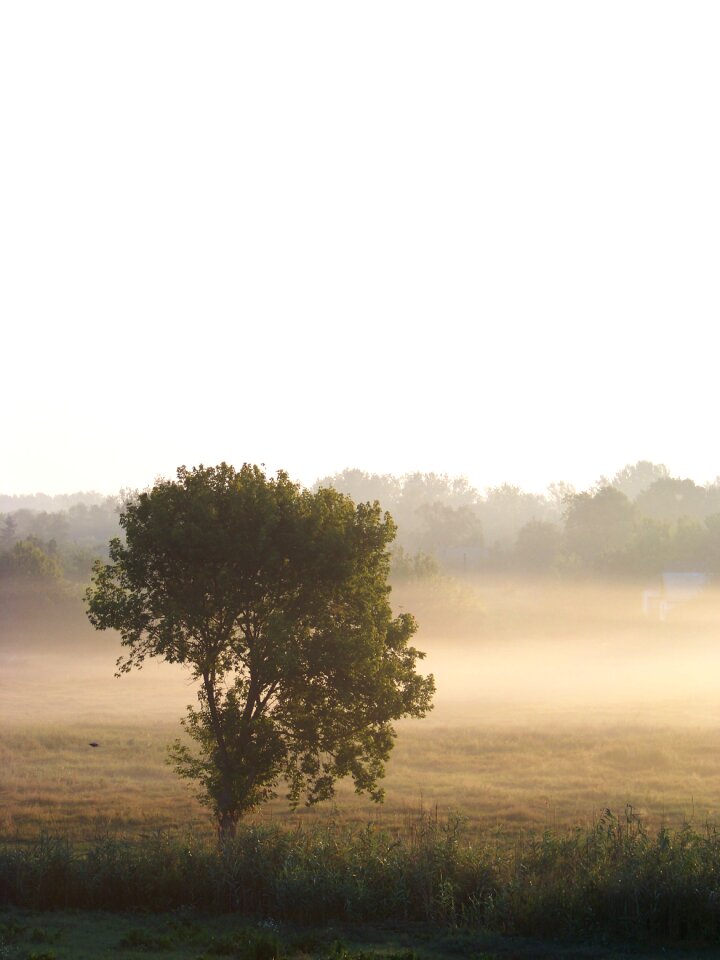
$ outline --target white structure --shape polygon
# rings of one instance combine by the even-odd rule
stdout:
[[[656,616],[661,621],[666,621],[671,608],[679,603],[685,602],[698,596],[707,585],[707,575],[697,572],[667,572],[662,575],[663,586],[661,590],[644,590],[642,597],[643,611],[646,616]]]

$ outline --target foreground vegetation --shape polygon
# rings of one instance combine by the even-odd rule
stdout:
[[[217,956],[243,960],[453,960],[458,957],[470,957],[474,960],[638,960],[643,957],[658,960],[653,946],[557,942],[549,944],[530,938],[511,938],[483,931],[453,929],[421,924],[384,926],[352,925],[293,926],[268,919],[255,921],[230,915],[205,914],[183,909],[154,915],[79,911],[42,912],[0,908],[0,955],[5,960],[137,960],[145,960],[149,955],[168,960],[214,960]],[[712,947],[697,945],[663,946],[662,955],[669,960],[710,960]]]
[[[62,838],[46,835],[30,845],[4,844],[0,847],[0,903],[33,910],[68,909],[151,912],[181,910],[222,912],[279,924],[432,923],[436,928],[481,930],[511,936],[554,938],[612,938],[626,942],[663,941],[717,942],[720,937],[720,836],[714,829],[647,832],[630,808],[618,818],[608,810],[593,829],[562,834],[550,832],[512,844],[501,843],[496,835],[466,843],[459,819],[421,818],[407,836],[375,829],[334,826],[289,830],[279,826],[246,826],[220,848],[191,840],[172,840],[161,834],[137,843],[110,836],[99,838],[86,849],[78,849]]]

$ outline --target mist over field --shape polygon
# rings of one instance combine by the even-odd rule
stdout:
[[[401,818],[420,805],[460,811],[479,826],[502,822],[512,830],[591,821],[606,807],[631,805],[651,822],[683,823],[686,818],[720,816],[720,697],[720,590],[716,584],[718,487],[671,477],[664,467],[639,462],[581,493],[561,484],[542,497],[508,485],[480,493],[462,479],[439,475],[377,476],[354,470],[318,481],[318,486],[334,485],[359,501],[378,498],[399,521],[392,558],[391,601],[395,613],[412,612],[420,626],[412,643],[427,654],[420,671],[434,673],[437,687],[434,709],[424,720],[402,720],[387,771],[385,806],[379,809],[343,785],[336,803],[292,816],[324,817],[336,810],[350,819]],[[82,598],[93,557],[105,558],[108,537],[116,535],[120,498],[78,497],[77,502],[2,502],[2,638],[0,642],[0,721],[8,734],[2,747],[5,828],[25,834],[53,822],[81,835],[100,821],[131,831],[156,823],[180,829],[184,817],[202,831],[208,823],[190,788],[175,779],[164,763],[165,746],[179,734],[179,720],[197,696],[186,669],[152,661],[119,679],[113,676],[120,648],[117,636],[92,630],[84,615]],[[258,816],[287,817],[286,806],[278,799]],[[102,747],[88,755],[87,743],[94,738]]]
[[[646,725],[680,722],[720,721],[720,701],[717,695],[720,672],[720,591],[708,586],[701,596],[677,605],[665,622],[643,613],[643,591],[636,585],[598,584],[563,584],[531,579],[486,580],[479,576],[449,577],[438,575],[423,582],[401,582],[393,587],[392,602],[397,612],[411,611],[421,624],[413,643],[427,653],[420,670],[436,675],[435,709],[421,724],[504,723],[610,723],[630,721]],[[19,623],[3,632],[2,710],[5,720],[102,720],[121,717],[176,718],[195,694],[184,668],[151,661],[140,671],[115,679],[115,661],[121,650],[116,636],[96,633],[74,613],[35,626],[31,643]]]

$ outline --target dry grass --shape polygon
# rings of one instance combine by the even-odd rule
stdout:
[[[379,808],[341,786],[336,805],[290,814],[278,800],[263,811],[259,819],[334,818],[356,822],[371,820],[390,826],[401,825],[419,809],[462,812],[474,827],[511,831],[592,824],[605,807],[622,811],[630,802],[649,824],[720,823],[720,729],[575,726],[569,731],[519,727],[433,727],[424,733],[418,728],[401,730],[386,781],[387,801]],[[141,834],[157,830],[209,832],[208,816],[164,763],[164,747],[178,733],[174,724],[156,724],[151,731],[130,722],[90,728],[85,724],[53,726],[19,725],[5,729],[0,750],[2,769],[0,833],[28,838],[47,828],[83,840],[108,830]],[[99,737],[102,746],[95,751],[86,745],[90,735]]]
[[[261,818],[330,817],[401,825],[418,808],[461,811],[474,826],[511,832],[592,823],[606,806],[621,811],[628,802],[651,823],[720,822],[720,600],[715,592],[677,609],[665,625],[642,618],[639,588],[567,587],[549,584],[446,582],[402,585],[394,594],[397,605],[415,612],[422,626],[418,640],[438,681],[437,709],[427,720],[402,724],[386,780],[387,802],[381,809],[341,787],[336,805],[289,815],[279,800],[261,813]],[[112,676],[115,650],[100,636],[96,656],[59,652],[33,656],[6,644],[1,660],[0,832],[29,838],[43,828],[60,829],[79,839],[110,829],[138,834],[158,829],[209,831],[206,813],[164,763],[165,745],[178,734],[178,720],[194,695],[185,674],[160,663],[119,681]],[[101,741],[97,750],[87,746],[92,738]]]

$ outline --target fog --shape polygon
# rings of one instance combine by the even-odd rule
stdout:
[[[426,667],[436,675],[438,689],[433,722],[553,722],[608,723],[623,721],[650,723],[720,722],[720,592],[709,588],[695,598],[674,604],[664,621],[643,611],[643,592],[637,585],[589,584],[560,584],[543,581],[484,581],[477,579],[444,584],[424,593],[418,586],[395,592],[421,621],[418,645],[427,651]]]
[[[410,611],[420,623],[414,644],[427,654],[420,668],[435,675],[437,687],[434,710],[423,724],[631,723],[720,723],[720,591],[708,586],[694,598],[676,603],[662,622],[656,614],[643,613],[643,592],[638,586],[600,583],[564,584],[543,580],[437,576],[424,580],[396,584],[391,595],[396,612]],[[116,636],[93,631],[73,609],[72,614],[36,622],[31,636],[17,623],[3,634],[1,673],[2,717],[6,722],[134,719],[140,722],[178,719],[195,696],[188,673],[181,667],[150,661],[142,670],[115,678],[115,660],[122,650]]]
[[[478,831],[502,826],[505,833],[592,822],[607,807],[621,812],[629,802],[650,825],[720,820],[720,590],[708,587],[694,599],[674,605],[664,621],[643,613],[643,591],[639,585],[437,574],[423,579],[396,581],[391,596],[396,611],[414,612],[420,625],[414,644],[427,653],[420,669],[434,672],[437,688],[434,708],[424,720],[400,720],[385,782],[386,802],[379,808],[342,781],[335,801],[291,816],[344,818],[360,824],[379,819],[399,827],[428,804],[442,812],[460,811]],[[85,840],[99,829],[138,833],[153,829],[208,831],[212,827],[192,788],[174,776],[165,762],[167,745],[180,735],[186,705],[195,704],[195,690],[184,668],[151,661],[140,671],[114,677],[120,646],[116,635],[92,631],[77,606],[62,617],[37,617],[31,633],[18,622],[3,631],[0,647],[0,720],[5,734],[0,749],[4,803],[0,831],[28,838],[49,827]],[[282,795],[257,813],[257,817],[290,817]],[[100,742],[99,750],[88,751],[90,740]]]

